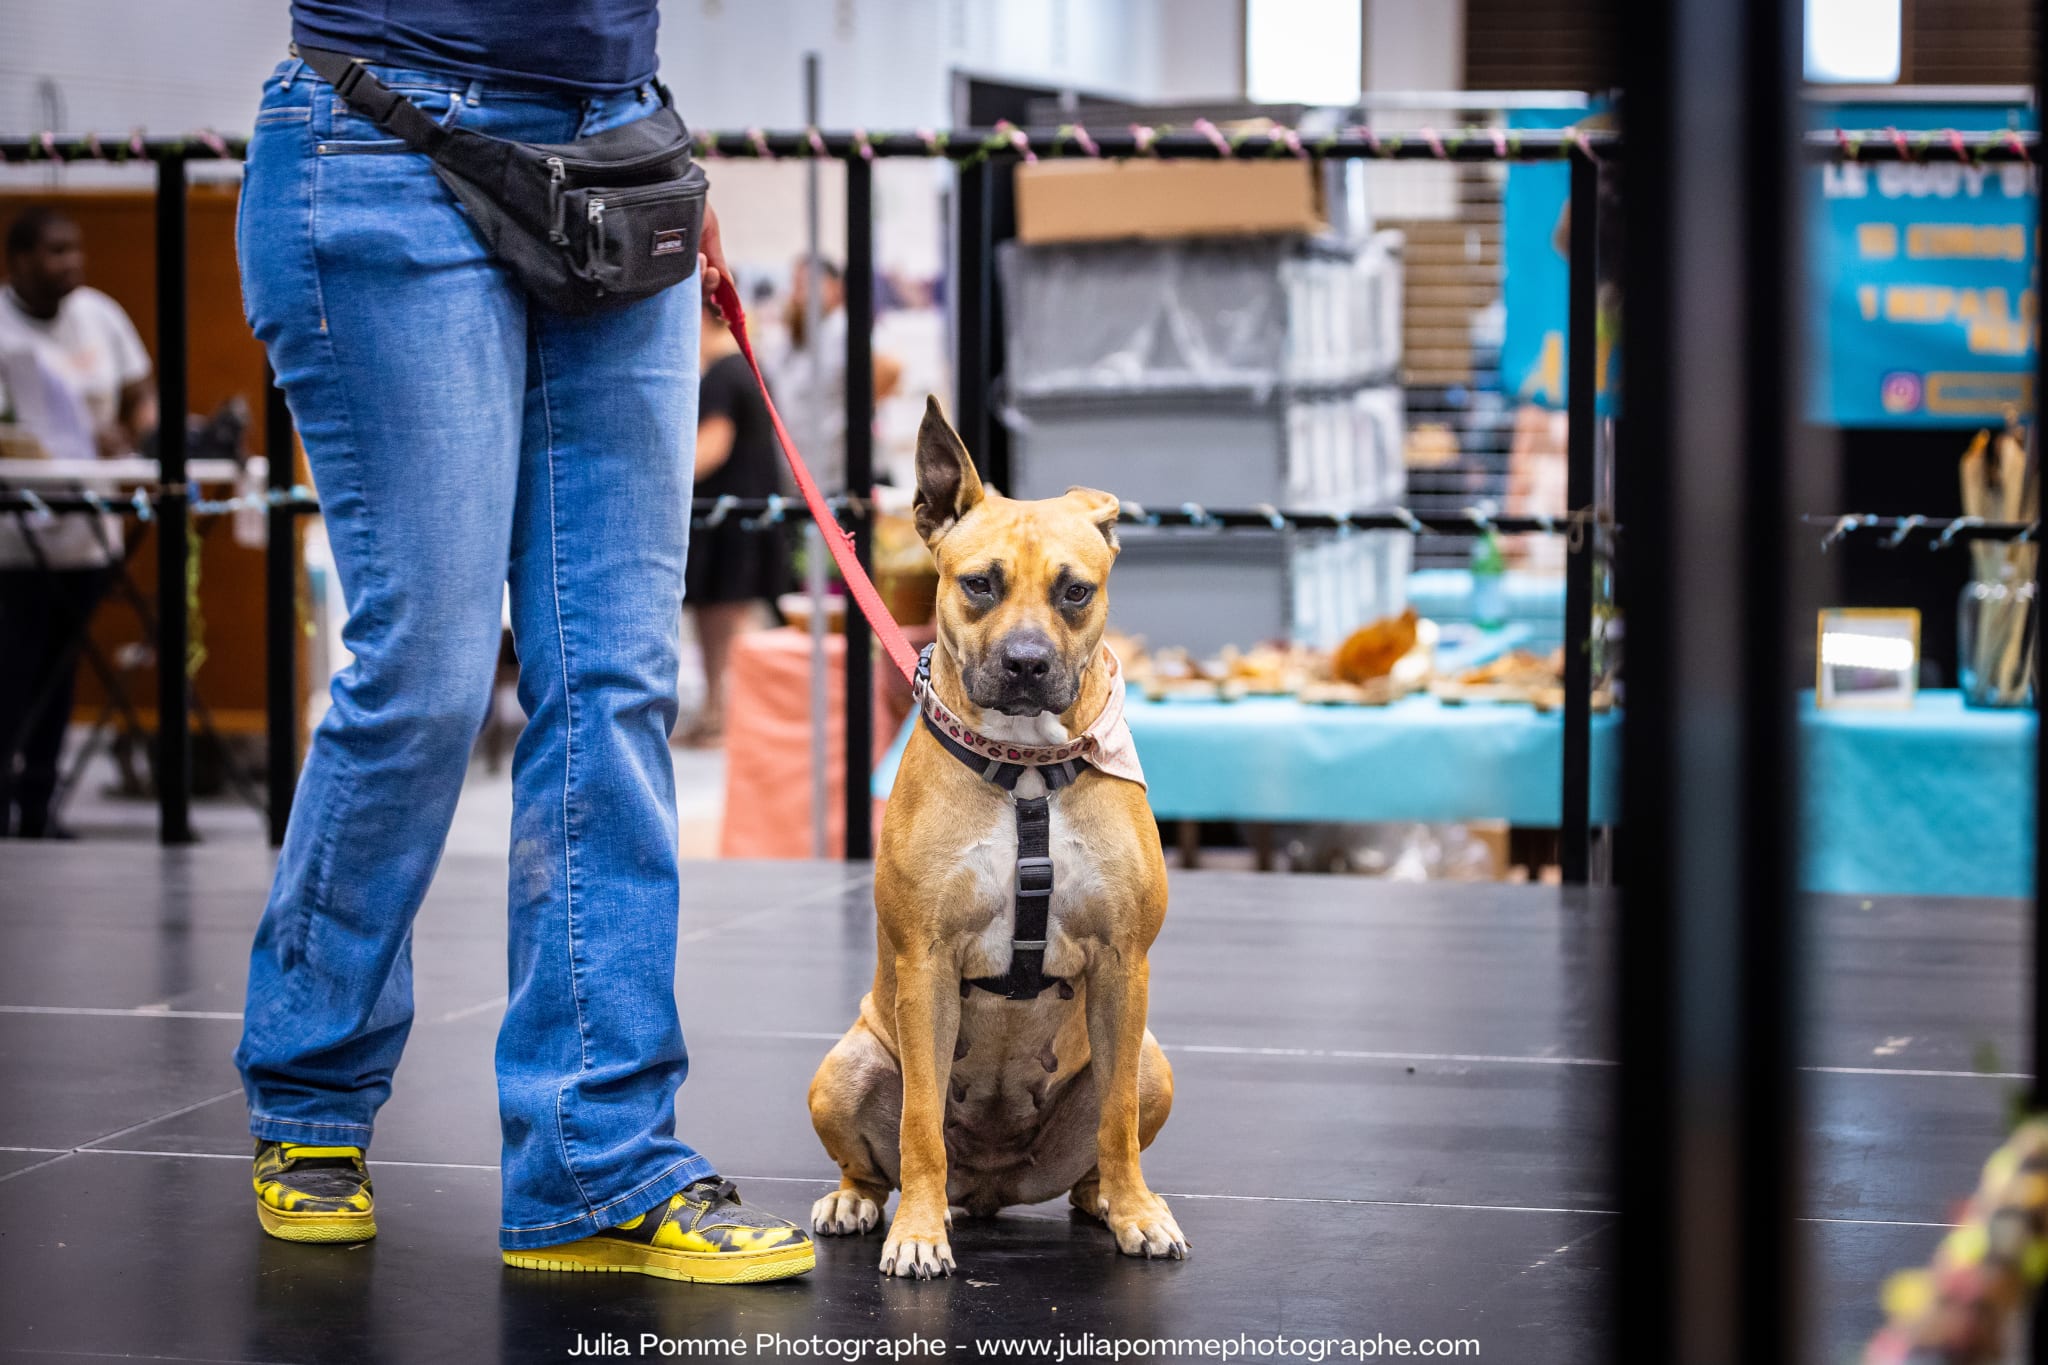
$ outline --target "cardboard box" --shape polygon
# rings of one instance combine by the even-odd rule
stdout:
[[[1016,168],[1017,239],[1029,243],[1313,233],[1323,230],[1313,163],[1289,159],[1266,161],[1041,161]]]

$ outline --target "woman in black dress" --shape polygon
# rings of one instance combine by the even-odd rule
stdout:
[[[696,525],[690,533],[685,578],[685,606],[692,614],[705,662],[706,702],[680,741],[693,746],[712,747],[723,737],[724,673],[732,641],[748,626],[757,602],[773,603],[788,581],[788,549],[781,525],[749,531],[740,524],[749,515],[735,511],[716,526]],[[697,444],[694,495],[700,499],[730,495],[744,499],[760,499],[780,491],[778,451],[767,409],[746,362],[725,324],[706,308],[703,317]]]

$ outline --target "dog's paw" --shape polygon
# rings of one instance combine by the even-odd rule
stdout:
[[[902,1227],[900,1213],[898,1222],[892,1225],[880,1258],[879,1268],[882,1274],[902,1278],[931,1279],[951,1275],[957,1268],[944,1231],[928,1233],[911,1231]]]
[[[1109,1196],[1098,1196],[1096,1213],[1110,1228],[1123,1254],[1148,1258],[1169,1257],[1176,1260],[1185,1259],[1189,1252],[1189,1244],[1163,1199],[1146,1190],[1114,1201]]]
[[[864,1234],[872,1230],[879,1223],[880,1211],[875,1201],[851,1190],[840,1189],[820,1199],[813,1205],[810,1220],[813,1232],[826,1235],[843,1235]]]

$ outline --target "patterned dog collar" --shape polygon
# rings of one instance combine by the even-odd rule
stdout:
[[[912,692],[921,710],[938,731],[979,756],[1023,766],[1045,766],[1085,757],[1092,746],[1092,737],[1086,734],[1057,745],[1035,746],[1012,743],[992,739],[976,731],[941,702],[930,680],[930,661],[934,645],[927,645],[920,653],[917,672],[912,684]]]
[[[1001,774],[989,778],[1008,789],[1024,768],[1037,768],[1050,775],[1048,782],[1071,780],[1074,772],[1062,765],[1085,764],[1103,774],[1147,786],[1124,713],[1124,683],[1120,662],[1106,644],[1101,651],[1109,673],[1109,687],[1102,711],[1082,734],[1058,744],[1036,746],[997,740],[975,730],[940,701],[930,679],[931,645],[922,650],[911,689],[927,726],[956,756],[1000,766]]]

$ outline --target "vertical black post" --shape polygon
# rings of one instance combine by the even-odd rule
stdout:
[[[191,754],[189,720],[187,557],[189,552],[186,417],[188,409],[187,242],[187,174],[184,159],[172,153],[159,162],[156,205],[157,383],[161,417],[158,430],[159,490],[156,511],[158,594],[158,760],[156,767],[160,812],[160,842],[166,846],[193,842],[190,814]]]
[[[1670,0],[1622,7],[1624,85],[1624,398],[1629,410],[1621,468],[1620,590],[1628,629],[1628,703],[1624,726],[1623,904],[1617,967],[1619,1070],[1615,1144],[1620,1221],[1614,1289],[1614,1361],[1778,1365],[1798,1359],[1805,1296],[1797,1247],[1796,1005],[1799,905],[1792,891],[1798,819],[1794,698],[1799,604],[1790,578],[1792,521],[1812,471],[1796,427],[1802,292],[1795,259],[1798,9],[1793,0]]]
[[[843,282],[846,318],[845,419],[846,488],[851,498],[845,520],[862,567],[872,565],[873,418],[874,410],[872,335],[874,304],[872,169],[868,160],[854,155],[846,160],[846,258]],[[859,610],[846,611],[844,751],[845,859],[862,862],[872,856],[872,629]]]
[[[2036,725],[2034,841],[2035,852],[2030,1031],[2032,1083],[2029,1094],[2030,1107],[2035,1114],[2048,1113],[2048,739]],[[2034,275],[2036,327],[2031,426],[2032,459],[2048,461],[2048,438],[2043,429],[2043,408],[2048,402],[2048,350],[2039,320],[2039,302],[2043,294],[2041,244],[2048,229],[2048,187],[2037,166],[2033,166],[2036,212]],[[2036,126],[2048,133],[2048,117],[2042,117],[2048,101],[2048,3],[2036,3],[2033,7]],[[2042,695],[2038,639],[2042,613],[2048,609],[2048,556],[2037,555],[2033,678],[2037,722],[2048,713],[2048,699]],[[2034,1365],[2048,1365],[2048,1303],[2037,1293],[2032,1306],[2028,1356]]]
[[[2048,1112],[2048,738],[2036,733],[2035,863],[2031,1037],[2033,1081],[2030,1098],[2034,1112]],[[2048,351],[2037,331],[2032,403],[2032,453],[2037,462],[2048,458],[2048,439],[2044,439],[2042,424],[2043,405],[2048,402]],[[2048,98],[2048,3],[2035,4],[2035,110],[2038,119]],[[2035,298],[2041,298],[2042,264],[2037,250],[2048,227],[2048,189],[2037,167],[2033,167],[2036,195]],[[2048,607],[2048,556],[2037,556],[2036,618]],[[2048,1345],[2037,1331],[2034,1360],[2048,1365]],[[2035,702],[2037,711],[2048,709],[2041,694],[2038,657],[2035,664]],[[2048,131],[2048,118],[2040,118],[2044,131]]]
[[[1566,885],[1585,885],[1590,871],[1590,773],[1592,594],[1597,535],[1592,523],[1576,520],[1568,545],[1565,592],[1563,683],[1564,697],[1560,848],[1561,878]],[[1592,507],[1595,496],[1595,452],[1597,436],[1597,247],[1600,167],[1582,151],[1570,159],[1570,262],[1568,335],[1569,397],[1567,510],[1575,517]]]
[[[267,514],[265,562],[265,614],[268,828],[271,846],[282,846],[298,775],[296,513],[272,503]],[[266,368],[265,437],[269,491],[274,495],[287,494],[293,485],[296,459],[292,419],[284,393]]]
[[[999,267],[999,246],[1016,236],[1015,180],[1019,160],[1006,156],[992,159],[987,168],[987,204],[981,248],[987,280],[986,310],[983,316],[986,334],[984,370],[981,382],[986,414],[982,446],[974,451],[985,476],[996,488],[1007,491],[1014,487],[1009,432],[997,402],[998,381],[1006,369],[1006,335]]]
[[[990,464],[990,381],[992,360],[994,291],[992,171],[988,160],[960,165],[956,179],[955,306],[955,424],[984,481],[995,481]]]

